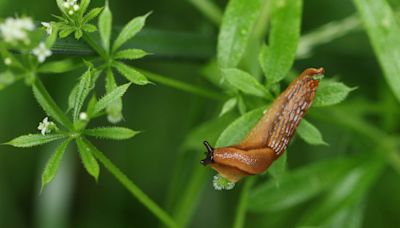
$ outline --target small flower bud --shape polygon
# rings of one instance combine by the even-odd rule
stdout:
[[[79,115],[79,119],[82,120],[86,121],[87,119],[88,121],[88,116],[86,112],[81,112]]]
[[[11,65],[12,63],[12,62],[11,58],[7,57],[6,59],[5,57],[4,64],[7,65]]]

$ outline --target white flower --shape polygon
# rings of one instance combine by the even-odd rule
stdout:
[[[52,52],[46,47],[44,42],[41,42],[38,47],[34,48],[32,52],[36,57],[37,55],[38,60],[40,63],[44,62],[47,57],[51,56]]]
[[[52,27],[51,23],[45,22],[41,22],[42,26],[46,28],[46,33],[49,35],[53,34],[52,33],[53,28]]]
[[[213,181],[213,186],[215,190],[232,190],[235,185],[236,184],[228,180],[221,176],[221,175],[218,174],[214,176]]]
[[[52,129],[56,128],[54,123],[50,121],[49,123],[48,118],[49,117],[45,117],[42,122],[39,123],[38,130],[40,130],[42,135],[45,135],[46,133],[50,133]]]
[[[80,7],[78,3],[77,4],[77,0],[66,0],[65,2],[64,0],[63,7],[68,10],[68,14],[71,15],[72,15],[77,11],[81,8]]]
[[[11,43],[19,41],[24,41],[25,43],[29,43],[28,32],[28,31],[32,31],[35,27],[31,18],[25,17],[27,18],[13,18],[9,17],[3,22],[5,23],[0,24],[0,31],[1,35],[5,41],[6,42]]]
[[[4,59],[4,64],[7,65],[11,65],[12,63],[12,62],[11,58],[8,57]]]
[[[88,120],[88,116],[86,112],[81,112],[79,115],[79,119],[82,120],[86,120],[84,121]]]

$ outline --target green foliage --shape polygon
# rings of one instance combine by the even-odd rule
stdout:
[[[123,63],[119,62],[116,62],[112,64],[126,79],[135,84],[140,85],[145,85],[149,83],[150,83],[144,75],[138,71],[131,67]]]
[[[223,68],[233,68],[237,66],[245,53],[248,41],[255,23],[259,14],[261,4],[261,0],[246,1],[240,0],[230,0],[223,16],[220,32],[218,38],[217,56],[219,66]]]
[[[31,147],[40,145],[44,144],[57,140],[67,137],[65,135],[59,134],[42,135],[40,134],[30,134],[28,135],[24,135],[16,138],[4,144],[22,148]]]
[[[319,107],[326,106],[334,105],[340,103],[345,100],[349,93],[355,89],[356,88],[351,88],[340,82],[336,82],[331,80],[322,80],[319,87],[316,96],[313,102],[313,106]]]
[[[99,138],[110,139],[119,140],[123,140],[131,138],[138,134],[139,132],[131,130],[131,129],[120,127],[100,127],[102,128],[88,129],[83,132],[87,135],[92,136]]]
[[[322,135],[318,129],[313,125],[309,122],[307,120],[303,119],[297,129],[297,134],[306,142],[312,145],[327,145],[327,144],[323,139]]]
[[[86,143],[81,139],[83,138],[77,138],[76,141],[76,143],[78,147],[80,155],[80,157],[85,168],[90,175],[94,177],[96,181],[98,180],[100,169],[99,165],[97,161],[93,155],[93,153],[90,147],[86,145]]]
[[[65,140],[64,142],[60,144],[60,145],[53,154],[48,161],[44,170],[42,174],[42,184],[41,189],[43,190],[45,186],[53,180],[56,175],[58,170],[65,151],[67,148],[70,142],[70,140]]]
[[[89,94],[92,88],[92,81],[93,79],[91,69],[89,68],[81,77],[80,81],[77,87],[77,89],[75,93],[75,96],[73,108],[73,120],[77,120],[78,117],[85,100]]]
[[[353,0],[363,22],[370,40],[384,73],[385,78],[387,82],[399,102],[400,100],[400,62],[398,61],[400,54],[400,26],[392,8],[386,0]]]
[[[107,1],[105,8],[99,17],[99,21],[98,24],[100,36],[102,41],[103,47],[107,52],[109,52],[110,44],[111,33],[112,27],[112,14],[110,10]]]
[[[294,61],[299,40],[302,11],[302,0],[280,0],[278,1],[271,1],[271,27],[268,46],[264,45],[261,50],[260,55],[260,62],[268,83],[276,83],[286,77]]]
[[[101,111],[114,102],[122,97],[125,93],[130,85],[130,83],[128,83],[117,87],[113,90],[100,99],[98,101],[95,105],[93,111],[94,115]]]

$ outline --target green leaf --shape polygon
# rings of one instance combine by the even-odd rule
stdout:
[[[117,140],[121,140],[128,139],[133,137],[140,132],[131,130],[131,129],[120,127],[100,127],[102,128],[89,129],[85,130],[84,134],[91,136],[93,136],[99,138],[112,139]]]
[[[239,143],[251,130],[257,123],[263,114],[264,110],[265,112],[265,107],[261,107],[263,108],[258,108],[251,111],[245,114],[234,121],[222,132],[217,141],[216,146],[216,147],[220,147],[232,145]]]
[[[356,88],[351,88],[340,82],[336,82],[331,80],[322,80],[320,83],[318,90],[317,88],[316,96],[313,102],[313,106],[316,107],[327,106],[336,104],[340,103],[345,100],[349,93],[355,89]]]
[[[112,28],[112,14],[110,10],[108,5],[108,1],[107,1],[104,9],[100,15],[99,18],[98,23],[99,31],[103,46],[106,51],[109,52],[110,46],[110,40]]]
[[[223,68],[232,68],[237,66],[242,58],[246,50],[247,44],[253,28],[260,12],[261,6],[261,0],[255,0],[247,1],[243,0],[230,0],[224,14],[218,38],[217,51],[217,57],[219,66]]]
[[[232,86],[241,91],[248,94],[261,97],[271,97],[271,96],[264,86],[259,83],[254,77],[246,72],[242,71],[238,69],[230,68],[226,69],[222,69],[222,74],[223,76]]]
[[[89,115],[89,118],[93,116],[94,112],[94,109],[97,102],[97,99],[95,95],[94,94],[90,100],[89,100],[87,108],[87,112],[86,110],[88,117]]]
[[[376,155],[375,158],[369,160],[347,172],[345,176],[332,188],[327,196],[318,202],[315,207],[307,211],[302,218],[301,224],[307,225],[320,226],[329,223],[331,219],[343,211],[347,210],[355,205],[359,204],[361,200],[363,200],[369,188],[381,174],[384,166],[384,161]]]
[[[130,85],[130,83],[128,83],[121,86],[116,87],[116,88],[109,93],[108,93],[97,102],[94,109],[94,114],[95,114],[101,111],[111,104],[115,101],[122,97],[125,93]]]
[[[145,24],[147,17],[152,13],[150,12],[142,16],[132,19],[128,24],[127,23],[121,31],[114,43],[112,51],[114,52],[119,49],[122,45],[132,38],[140,31],[141,31]]]
[[[60,30],[59,34],[60,38],[64,38],[68,36],[75,31],[75,28],[73,27],[66,27],[68,28],[60,29]]]
[[[46,47],[50,49],[50,47],[51,49],[57,40],[58,36],[59,26],[56,24],[58,23],[50,22],[50,26],[52,27],[52,33],[47,37],[46,42]]]
[[[377,56],[387,82],[398,101],[400,101],[400,26],[392,9],[387,1],[383,0],[353,0],[366,30],[373,48]]]
[[[11,71],[0,72],[0,90],[1,90],[7,87],[12,84],[17,80]]]
[[[69,15],[65,12],[63,4],[64,4],[64,0],[56,0],[57,5],[60,11],[66,16],[67,16]]]
[[[264,46],[261,50],[260,59],[261,65],[269,84],[272,84],[278,82],[288,75],[288,73],[292,66],[295,59],[297,47],[299,41],[302,11],[302,0],[280,0],[278,1],[271,1],[271,9],[272,13],[271,20],[271,29],[269,35],[269,46]]]
[[[123,63],[119,62],[114,62],[113,65],[121,74],[131,82],[138,85],[145,85],[151,82],[144,76],[144,75],[133,68]]]
[[[75,121],[78,117],[82,107],[86,99],[93,87],[92,84],[92,75],[91,68],[90,68],[82,75],[76,91],[75,96],[73,108],[73,117]]]
[[[309,122],[307,120],[303,119],[297,129],[296,132],[304,141],[312,145],[328,145],[323,139],[322,135],[318,129],[313,125]]]
[[[88,22],[89,22],[95,18],[101,13],[104,8],[102,7],[97,7],[99,8],[95,8],[89,11],[83,18],[83,24],[87,23]]]
[[[86,11],[91,1],[89,0],[81,0],[80,3],[80,15],[82,16]]]
[[[41,191],[43,190],[45,186],[53,180],[56,175],[62,159],[65,151],[71,140],[66,140],[59,146],[50,158],[46,165],[41,177],[42,181]]]
[[[319,194],[341,180],[346,174],[360,159],[338,158],[324,161],[319,161],[291,172],[288,172],[280,178],[278,188],[275,182],[266,182],[254,188],[249,197],[249,210],[255,212],[260,212],[275,211],[293,207]]]
[[[82,29],[87,32],[89,33],[97,31],[97,27],[92,24],[86,24],[82,26]]]
[[[46,62],[39,66],[38,71],[38,72],[43,73],[55,74],[59,73],[63,73],[71,71],[76,69],[82,66],[82,65],[71,59],[67,59],[63,60],[49,62]]]
[[[120,98],[108,105],[106,109],[108,115],[107,117],[108,121],[112,123],[116,123],[120,122],[123,118],[122,111],[123,107],[122,98]],[[115,89],[117,86],[112,69],[108,69],[107,73],[105,87],[106,85],[106,92],[108,93]]]
[[[49,134],[45,135],[37,134],[30,134],[28,135],[24,135],[16,138],[4,144],[13,146],[15,147],[24,148],[36,146],[48,143],[57,140],[67,137],[65,135],[59,134]]]
[[[236,105],[237,104],[237,100],[236,97],[232,97],[234,98],[231,98],[225,102],[219,115],[220,116],[221,116],[232,110]]]
[[[77,30],[76,29],[74,35],[75,39],[79,40],[83,35],[83,33],[81,29]]]
[[[100,170],[99,164],[93,155],[91,149],[91,147],[87,145],[85,141],[84,142],[82,138],[77,138],[76,141],[80,154],[81,159],[85,168],[90,175],[94,177],[97,182]]]
[[[149,54],[143,50],[139,49],[127,49],[125,50],[124,50],[117,52],[114,56],[115,59],[126,59],[131,60],[143,58],[145,56]]]

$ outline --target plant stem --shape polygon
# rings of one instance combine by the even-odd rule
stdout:
[[[103,59],[105,61],[107,61],[109,59],[108,55],[104,49],[89,35],[85,32],[83,34],[83,38],[91,48],[95,50]]]
[[[237,208],[236,213],[235,219],[233,227],[236,228],[240,228],[244,227],[247,208],[248,196],[250,189],[253,184],[255,180],[255,177],[248,177],[248,178],[245,182],[242,190],[240,196],[239,200],[239,204]]]
[[[37,96],[38,95],[39,95],[41,100],[42,98],[49,107],[53,113],[49,113],[47,114],[51,114],[53,118],[54,118],[62,124],[69,130],[73,130],[73,125],[71,121],[67,118],[63,112],[58,106],[47,91],[40,79],[36,77],[34,81],[32,86],[34,91],[35,96],[40,104],[42,106],[43,106]],[[49,112],[49,109],[44,111]]]
[[[187,0],[193,5],[217,26],[220,26],[222,19],[222,13],[218,6],[213,2],[209,0]]]
[[[138,187],[117,167],[100,151],[90,142],[88,140],[84,139],[85,142],[92,147],[91,150],[93,154],[104,166],[127,190],[158,218],[168,227],[178,227],[174,220],[162,209],[148,196]]]
[[[225,96],[213,91],[199,87],[176,80],[172,79],[169,77],[164,76],[154,73],[139,69],[136,68],[137,70],[146,75],[149,79],[153,81],[176,89],[195,94],[205,97],[217,100],[225,100],[226,98]]]

